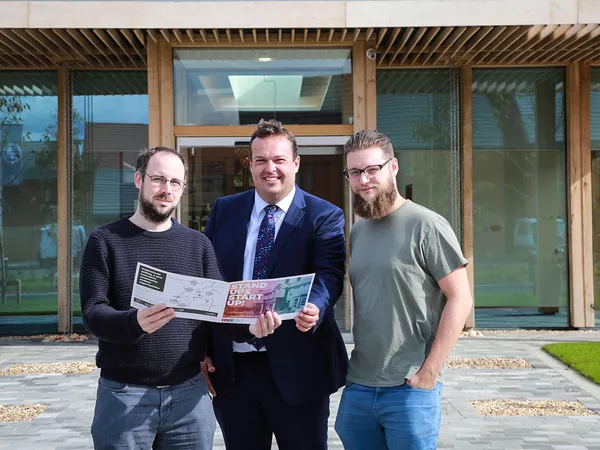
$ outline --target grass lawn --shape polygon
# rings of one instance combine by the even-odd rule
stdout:
[[[542,347],[546,352],[555,357],[582,375],[600,385],[600,343],[592,342],[585,343],[559,343],[549,344]]]
[[[522,307],[527,308],[537,308],[539,304],[538,296],[528,293],[484,292],[484,293],[475,293],[475,307],[493,307],[516,308]],[[558,305],[555,306],[564,307],[568,306],[566,296],[562,295],[558,298]]]
[[[43,295],[28,298],[26,297],[23,298],[21,304],[17,304],[15,297],[9,296],[5,305],[0,302],[0,315],[34,315],[57,314],[58,305],[57,294]],[[73,295],[73,308],[74,314],[78,316],[81,315],[80,308],[79,295]]]

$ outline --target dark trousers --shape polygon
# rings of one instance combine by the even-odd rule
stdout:
[[[281,450],[327,450],[327,434],[329,411],[329,396],[310,403],[293,406],[286,403],[279,392],[268,364],[266,352],[234,353],[236,375],[233,388],[228,394],[217,394],[213,401],[215,414],[223,433],[227,450],[270,450],[273,433]],[[311,385],[306,387],[307,392],[311,389]]]

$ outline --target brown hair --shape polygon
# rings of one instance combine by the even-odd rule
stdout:
[[[390,158],[394,158],[394,153],[392,143],[390,138],[377,130],[362,130],[351,137],[344,145],[344,160],[347,160],[347,155],[352,152],[375,147],[381,148],[385,157]]]
[[[136,165],[136,171],[140,172],[142,175],[146,175],[146,170],[151,157],[158,153],[169,153],[174,155],[178,157],[181,161],[184,166],[185,173],[185,177],[187,180],[188,165],[186,161],[183,157],[177,150],[168,147],[158,146],[149,149],[147,148],[141,150],[138,155]]]
[[[267,120],[261,119],[258,124],[256,129],[253,134],[250,141],[250,159],[252,156],[252,144],[255,139],[260,138],[265,138],[271,136],[283,136],[291,143],[292,147],[293,158],[296,159],[298,155],[298,146],[294,134],[292,133],[282,126],[282,123],[274,119]]]

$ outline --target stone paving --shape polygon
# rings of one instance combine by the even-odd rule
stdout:
[[[484,337],[464,338],[459,341],[453,355],[464,357],[516,357],[525,359],[532,365],[532,369],[455,369],[447,370],[443,398],[443,417],[438,449],[510,449],[567,450],[600,449],[600,415],[585,417],[486,417],[479,415],[471,405],[470,401],[496,398],[530,400],[576,400],[600,414],[600,387],[580,377],[541,351],[540,347],[547,343],[561,341],[591,341],[600,339],[600,334],[571,332],[559,333],[510,333],[488,334],[484,331]],[[0,377],[0,404],[48,403],[49,408],[31,422],[0,423],[0,449],[24,450],[28,449],[92,449],[89,431],[93,410],[98,370],[86,375],[28,375]],[[0,340],[0,371],[18,363],[40,363],[78,361],[93,361],[96,348],[95,342],[79,343],[45,344],[34,342]],[[340,396],[339,392],[332,397],[330,427],[330,449],[342,449],[333,427]],[[221,450],[225,448],[219,431],[213,448]]]

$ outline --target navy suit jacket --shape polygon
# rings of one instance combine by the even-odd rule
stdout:
[[[319,399],[336,391],[345,383],[348,367],[348,358],[344,343],[333,313],[333,306],[342,294],[346,252],[344,229],[344,216],[341,209],[324,200],[296,188],[295,196],[278,233],[268,261],[267,278],[273,278],[312,273],[316,273],[309,300],[320,309],[318,326],[307,332],[302,332],[296,328],[294,320],[284,320],[281,326],[264,339],[270,368],[284,400],[291,405],[298,405]],[[247,233],[256,191],[252,190],[219,199],[213,204],[205,233],[212,243],[224,277],[226,281],[241,281],[242,276]],[[227,392],[235,376],[232,342],[234,335],[250,337],[247,325],[211,324],[211,342],[209,353],[217,370],[210,376],[216,391]]]

